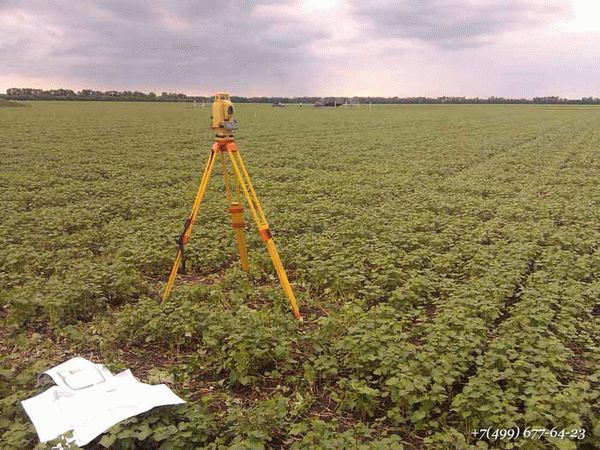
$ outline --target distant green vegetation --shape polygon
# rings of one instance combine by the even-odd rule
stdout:
[[[551,96],[527,98],[485,97],[461,97],[451,96],[429,97],[420,96],[402,97],[317,97],[313,96],[293,97],[266,97],[248,97],[232,95],[232,101],[236,103],[271,103],[314,104],[318,102],[339,106],[347,103],[374,104],[575,104],[596,105],[600,104],[600,97],[564,98],[557,96]],[[212,96],[190,96],[182,93],[164,92],[159,94],[152,92],[147,93],[139,91],[102,91],[86,89],[77,92],[70,89],[52,89],[48,90],[28,88],[8,88],[5,95],[0,94],[0,98],[4,97],[15,100],[90,101],[169,102],[212,102]]]
[[[108,365],[113,372],[129,366],[144,382],[170,382],[175,392],[189,401],[185,406],[156,409],[114,427],[90,446],[120,449],[205,448],[341,449],[346,448],[486,448],[477,429],[521,427],[519,439],[490,442],[490,448],[599,448],[600,286],[600,231],[598,227],[600,164],[600,108],[580,106],[385,106],[339,109],[237,105],[238,141],[305,317],[301,323],[293,319],[256,229],[246,226],[252,269],[248,275],[240,271],[220,174],[212,178],[187,250],[189,275],[181,276],[167,304],[157,303],[176,251],[175,242],[190,209],[212,140],[208,125],[210,110],[182,103],[31,102],[29,108],[0,109],[0,241],[0,448],[33,448],[38,438],[18,402],[42,390],[35,383],[40,372],[72,355],[85,356]],[[558,430],[538,440],[523,437],[527,427]]]

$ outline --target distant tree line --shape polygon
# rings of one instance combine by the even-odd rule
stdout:
[[[600,104],[600,98],[594,97],[585,97],[578,99],[569,99],[556,96],[525,98],[518,99],[492,96],[487,98],[471,97],[374,97],[269,97],[250,97],[232,96],[232,102],[237,103],[296,103],[313,104],[318,101],[333,101],[339,104],[350,102],[381,104]],[[212,102],[212,96],[190,96],[181,93],[163,92],[159,94],[153,92],[147,93],[136,91],[101,91],[86,89],[76,92],[69,89],[54,89],[48,90],[28,88],[8,88],[5,94],[0,94],[0,98],[15,100],[81,100],[104,101],[133,101],[156,102]]]
[[[197,97],[190,97],[184,94],[178,93],[164,92],[157,94],[153,92],[147,93],[136,91],[101,91],[86,89],[76,92],[70,89],[54,89],[48,90],[28,88],[8,88],[2,97],[15,100],[83,100],[106,101],[148,101],[189,102],[200,99]]]

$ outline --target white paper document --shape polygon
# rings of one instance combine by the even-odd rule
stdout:
[[[74,441],[78,446],[85,445],[112,426],[121,421],[159,406],[186,403],[171,391],[165,384],[149,385],[138,381],[128,369],[114,376],[104,365],[98,365],[82,358],[73,358],[45,372],[57,385],[34,397],[21,402],[35,427],[41,442],[46,442],[72,430]]]

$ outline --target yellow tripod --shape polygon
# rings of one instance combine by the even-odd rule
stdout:
[[[185,223],[183,231],[178,241],[179,246],[162,298],[163,303],[168,297],[174,284],[177,273],[184,260],[184,247],[189,241],[192,230],[216,160],[220,157],[231,221],[235,233],[242,271],[247,271],[249,268],[246,244],[243,232],[244,224],[244,213],[241,198],[242,192],[247,203],[253,219],[260,235],[265,244],[285,294],[289,301],[292,312],[297,319],[301,319],[301,315],[291,286],[272,237],[268,224],[244,163],[231,131],[234,127],[234,122],[222,121],[212,128],[218,128],[217,138],[211,148],[211,153],[205,167],[191,212]],[[233,172],[233,192],[227,166],[228,158]],[[213,108],[213,122],[215,118],[215,106],[220,98],[228,94],[217,94]],[[226,118],[232,117],[233,109],[230,102],[226,104],[228,114]]]

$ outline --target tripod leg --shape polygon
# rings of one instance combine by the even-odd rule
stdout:
[[[302,319],[292,288],[277,250],[274,242],[261,206],[253,187],[248,173],[244,165],[238,150],[234,147],[228,152],[232,167],[242,189],[245,197],[248,203],[251,214],[257,226],[260,235],[265,244],[285,294],[289,301],[292,312],[297,319]]]
[[[249,270],[249,266],[247,250],[244,234],[244,225],[245,227],[243,208],[239,193],[239,188],[236,189],[237,201],[234,200],[231,192],[228,172],[226,164],[226,160],[223,152],[221,152],[221,162],[227,199],[229,204],[229,211],[231,215],[231,223],[235,234],[238,250],[240,257],[240,262],[242,270],[247,272]]]
[[[195,220],[196,220],[201,202],[206,190],[208,183],[216,158],[217,149],[214,145],[204,170],[191,212],[185,223],[183,232],[180,238],[178,250],[170,273],[169,278],[162,296],[162,303],[168,298],[172,288],[183,257],[183,248],[189,240]]]

